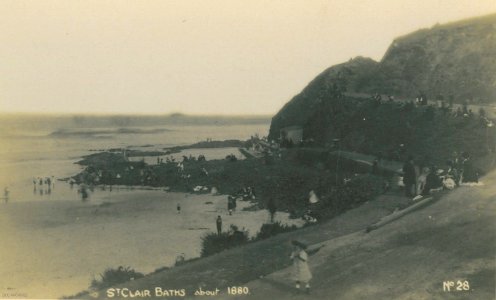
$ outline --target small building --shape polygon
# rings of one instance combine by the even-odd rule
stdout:
[[[287,126],[289,127],[285,127],[280,130],[280,136],[281,142],[285,140],[287,141],[291,141],[292,143],[296,145],[301,143],[303,139],[303,128],[300,126]]]

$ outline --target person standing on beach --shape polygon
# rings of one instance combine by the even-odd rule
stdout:
[[[180,203],[177,203],[177,213],[180,214],[181,212],[181,207]]]
[[[230,195],[228,197],[228,203],[227,207],[229,214],[229,215],[233,215],[232,214],[234,207],[234,197]]]
[[[4,199],[6,203],[8,202],[9,198],[9,192],[8,187],[5,187],[4,190]]]
[[[220,215],[219,215],[216,220],[217,234],[220,235],[222,231],[222,219]]]
[[[312,277],[308,264],[308,256],[305,250],[307,247],[304,243],[297,241],[291,241],[294,248],[289,258],[293,260],[293,278],[296,284],[295,286],[298,291],[300,291],[300,284],[305,284],[306,293],[310,293],[310,287],[309,282]]]

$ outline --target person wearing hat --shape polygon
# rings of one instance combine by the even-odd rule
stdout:
[[[305,284],[305,288],[307,293],[311,292],[310,291],[310,287],[309,282],[312,277],[308,264],[308,256],[305,250],[307,247],[305,244],[299,241],[294,240],[291,242],[294,247],[293,251],[290,257],[293,261],[293,277],[296,283],[296,289],[300,290],[300,284]]]

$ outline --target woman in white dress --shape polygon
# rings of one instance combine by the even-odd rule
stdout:
[[[294,247],[293,251],[290,257],[293,261],[293,278],[296,283],[296,289],[300,290],[300,284],[305,284],[305,288],[307,293],[311,292],[310,291],[310,287],[309,282],[312,277],[308,264],[308,256],[305,250],[307,247],[305,244],[298,241],[293,241],[291,242]]]

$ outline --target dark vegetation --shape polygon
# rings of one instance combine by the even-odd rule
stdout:
[[[230,225],[230,229],[220,234],[214,233],[209,233],[202,237],[201,257],[205,257],[225,250],[231,248],[243,245],[249,241],[248,232],[243,230],[239,230],[237,226],[233,225]]]
[[[100,280],[93,279],[91,283],[90,288],[95,289],[103,289],[109,287],[132,280],[139,279],[145,276],[141,273],[137,272],[129,267],[120,266],[116,269],[110,268],[106,269],[100,276]]]
[[[310,212],[310,215],[320,221],[328,219],[340,214],[349,209],[357,207],[367,201],[368,201],[385,192],[383,184],[385,180],[381,177],[372,175],[357,175],[345,185],[338,187],[330,186],[327,191],[323,192],[320,201],[316,203]]]
[[[239,230],[237,226],[231,224],[229,230],[220,234],[214,233],[209,233],[202,237],[201,257],[205,257],[235,247],[241,246],[249,242],[253,242],[265,239],[283,233],[293,231],[298,228],[294,225],[289,226],[282,224],[279,221],[274,223],[267,223],[262,225],[259,232],[250,240],[248,236],[248,232],[243,230]]]
[[[374,100],[354,99],[336,95],[336,90],[331,89],[322,93],[310,116],[303,123],[303,139],[312,140],[313,147],[334,150],[345,150],[381,156],[385,159],[401,161],[405,160],[408,154],[412,154],[420,165],[434,164],[443,168],[447,160],[451,159],[454,152],[460,153],[467,152],[472,156],[474,162],[483,172],[494,166],[487,163],[495,153],[496,126],[489,127],[484,118],[484,112],[458,112],[447,107],[442,108],[429,105],[417,107],[412,102],[392,102],[384,101],[380,103]],[[279,122],[273,121],[271,128],[271,137],[275,139]],[[319,156],[317,152],[313,159]],[[336,138],[339,142],[335,143]]]
[[[251,200],[260,208],[267,208],[270,198],[277,203],[277,210],[290,212],[293,217],[300,217],[313,208],[308,203],[309,192],[313,190],[324,197],[331,192],[330,187],[345,188],[343,184],[344,178],[352,179],[349,183],[360,177],[354,176],[355,173],[368,173],[370,168],[345,159],[340,160],[338,175],[333,171],[336,167],[335,158],[329,152],[321,151],[317,160],[313,149],[294,149],[283,152],[282,158],[274,158],[268,163],[263,159],[250,159],[233,161],[228,159],[207,161],[190,160],[183,162],[184,170],[180,170],[176,163],[166,163],[158,165],[147,165],[143,162],[129,162],[124,159],[122,154],[106,152],[92,154],[86,158],[85,163],[89,163],[85,170],[74,177],[77,183],[115,185],[142,185],[156,187],[168,187],[170,191],[193,192],[194,187],[199,186],[216,187],[220,193],[227,195],[236,195],[243,187],[253,187],[256,198]],[[355,205],[356,200],[345,199],[339,201],[349,201],[349,208]],[[203,169],[208,170],[208,175],[204,174]],[[381,185],[378,181],[378,190]]]
[[[276,222],[274,223],[266,223],[261,226],[260,230],[255,237],[254,240],[255,241],[269,238],[278,234],[293,231],[297,229],[298,228],[294,225],[290,225],[292,226],[281,224],[280,222]]]
[[[463,116],[456,116],[447,109],[437,108],[433,106],[417,107],[410,103],[383,103],[379,105],[371,101],[330,101],[331,105],[322,104],[322,110],[327,111],[329,115],[323,115],[316,113],[315,117],[308,121],[305,134],[312,137],[317,141],[324,143],[335,137],[340,139],[340,147],[347,150],[376,155],[381,155],[385,158],[402,161],[406,159],[407,155],[412,154],[421,165],[434,164],[438,166],[445,166],[446,160],[451,159],[454,152],[468,152],[477,162],[495,154],[495,140],[496,132],[495,127],[489,127],[474,113]],[[326,128],[327,130],[317,130],[317,128]]]

